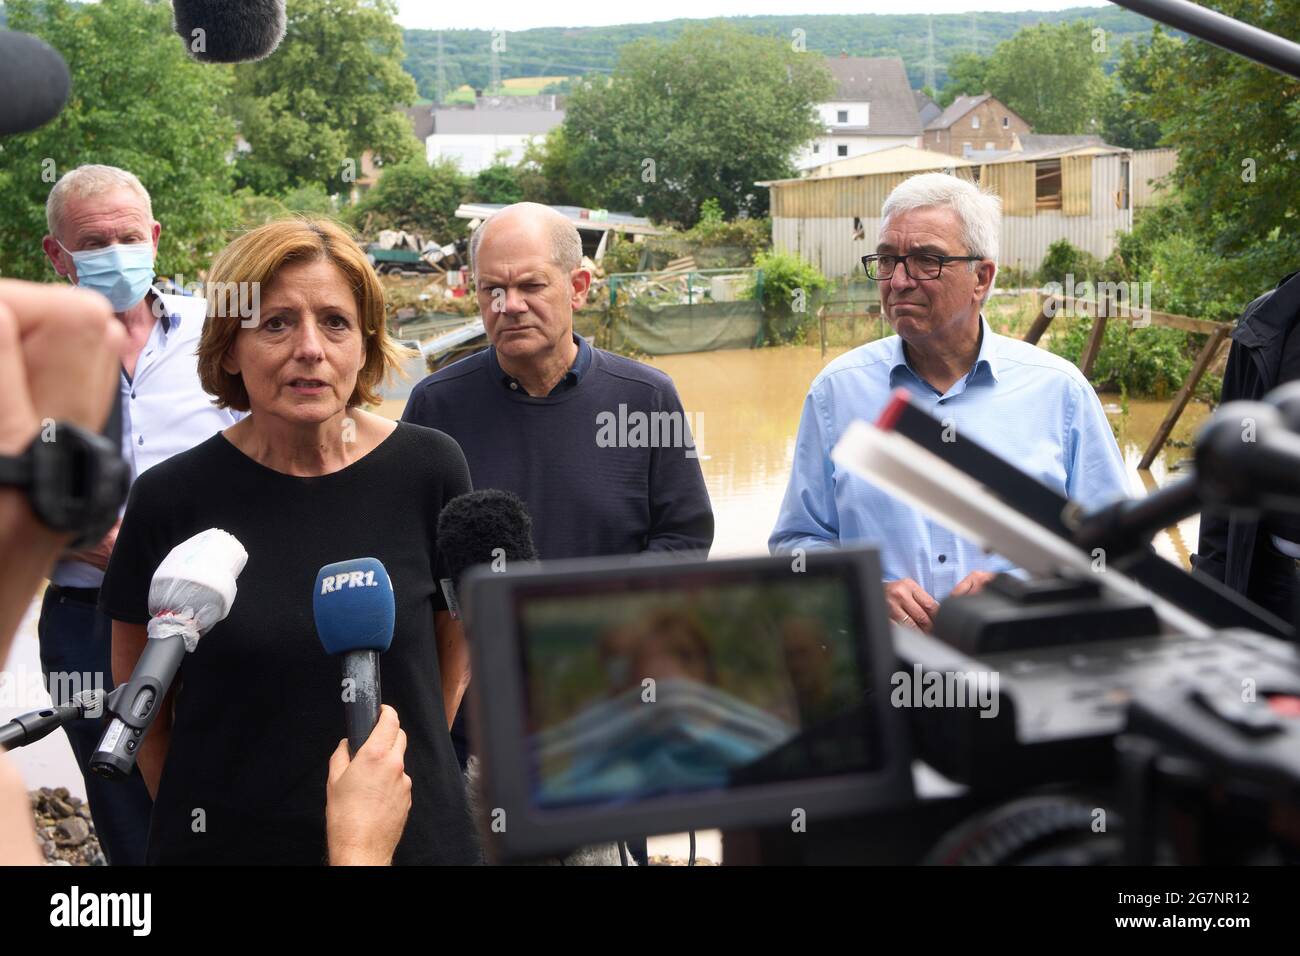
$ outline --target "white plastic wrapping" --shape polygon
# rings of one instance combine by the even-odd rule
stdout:
[[[213,528],[197,534],[173,548],[157,569],[151,582],[148,604],[151,617],[147,629],[149,638],[183,637],[187,652],[193,652],[201,636],[226,617],[236,596],[236,578],[246,564],[247,553],[239,541],[229,533]]]

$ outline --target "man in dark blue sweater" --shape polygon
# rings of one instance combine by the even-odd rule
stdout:
[[[573,312],[585,303],[592,276],[581,267],[581,239],[572,222],[544,205],[520,203],[500,211],[474,233],[470,248],[479,305],[491,347],[429,376],[413,389],[402,419],[449,433],[463,448],[475,489],[507,489],[524,500],[532,517],[536,549],[543,560],[660,551],[708,551],[714,535],[713,515],[689,424],[671,378],[656,369],[595,348],[573,331]],[[452,735],[459,754],[465,759],[462,721],[459,715]]]

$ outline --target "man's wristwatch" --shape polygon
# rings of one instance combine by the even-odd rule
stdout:
[[[54,531],[76,534],[71,547],[80,548],[97,544],[116,522],[120,507],[128,494],[130,479],[129,468],[115,444],[104,437],[67,422],[56,422],[51,429],[37,436],[20,456],[0,456],[0,486],[15,486],[26,491],[34,514]]]

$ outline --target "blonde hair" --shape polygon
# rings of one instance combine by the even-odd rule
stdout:
[[[327,219],[295,218],[271,222],[245,233],[223,249],[214,260],[207,281],[209,302],[238,283],[257,283],[259,288],[271,284],[281,268],[290,263],[330,262],[344,274],[353,290],[363,341],[364,359],[347,406],[379,403],[379,387],[389,374],[399,369],[410,351],[390,340],[386,327],[384,290],[363,250],[343,227]],[[221,365],[242,328],[240,315],[213,315],[210,307],[198,349],[198,372],[203,389],[216,398],[217,407],[249,411],[249,397],[241,375],[228,373]]]
[[[142,199],[148,219],[153,220],[150,195],[138,178],[133,174],[117,167],[95,164],[87,164],[75,168],[65,173],[52,188],[47,198],[46,209],[47,224],[50,234],[57,238],[65,204],[70,196],[83,199],[119,189],[126,189]]]

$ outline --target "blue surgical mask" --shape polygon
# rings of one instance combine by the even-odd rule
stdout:
[[[58,243],[72,259],[75,266],[78,286],[100,292],[107,298],[115,312],[124,312],[142,300],[154,280],[154,249],[151,242],[127,244],[116,244],[92,250],[72,251]]]

